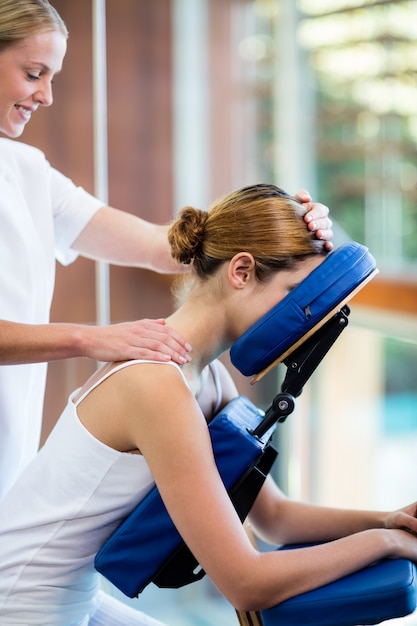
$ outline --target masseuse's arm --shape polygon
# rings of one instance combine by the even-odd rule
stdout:
[[[361,520],[351,515],[349,525],[342,522],[340,516],[332,522],[334,526],[341,526],[342,533],[357,528],[362,531],[330,543],[301,550],[260,553],[252,547],[220,479],[213,456],[211,442],[205,420],[192,394],[185,386],[179,372],[172,368],[155,365],[138,365],[128,368],[130,372],[124,377],[123,386],[117,386],[117,374],[111,377],[119,392],[118,402],[127,440],[122,445],[134,445],[140,449],[150,466],[165,504],[176,526],[196,558],[223,595],[238,609],[250,610],[274,605],[292,596],[330,582],[367,565],[382,557],[413,555],[417,561],[417,538],[404,531],[381,528],[382,520],[378,513],[371,517],[367,512]],[[266,518],[273,517],[278,525],[281,519],[297,524],[297,517],[289,514],[287,501],[277,490],[265,514]],[[317,528],[326,521],[327,510],[316,511],[311,521]],[[308,518],[302,521],[303,528],[308,524]],[[258,521],[263,516],[258,510]],[[140,366],[140,375],[134,370]]]
[[[174,262],[171,256],[167,237],[168,225],[160,225],[149,222],[127,212],[110,207],[103,207],[94,215],[73,244],[72,248],[85,257],[97,260],[104,260],[112,264],[143,268],[162,273],[181,273],[185,268]]]
[[[126,359],[148,359],[164,361],[173,360],[181,365],[187,361],[190,348],[185,340],[162,320],[145,320],[102,326],[61,323],[55,323],[40,325],[22,324],[0,319],[0,365],[46,362],[75,357],[84,357],[100,361],[118,361]]]
[[[105,326],[86,325],[65,323],[37,325],[16,323],[12,321],[0,320],[0,365],[45,362],[75,357],[84,357],[99,361],[117,361],[131,359],[173,360],[180,365],[188,361],[190,347],[178,333],[166,325],[164,319],[154,320],[146,319]],[[130,214],[103,206],[92,218],[74,243],[73,248],[85,256],[96,260],[101,259],[111,262],[173,273],[183,271],[172,260],[168,251],[167,227],[154,225]]]
[[[104,260],[114,264],[145,268],[162,273],[182,272],[185,268],[174,263],[171,257],[167,241],[168,226],[155,224],[142,219],[127,212],[110,207],[104,207],[95,214],[75,241],[71,247],[82,255],[95,260]],[[305,219],[309,229],[316,232],[316,236],[324,241],[326,248],[332,249],[331,240],[333,236],[332,223],[328,216],[330,210],[325,205],[312,202],[310,194],[305,189],[297,192],[296,197],[305,204],[307,211]]]
[[[100,361],[117,361],[125,359],[140,359],[173,360],[180,364],[188,359],[189,347],[179,334],[166,326],[164,320],[142,320],[103,327],[65,323],[38,325],[16,323],[10,320],[0,320],[0,365],[44,362],[75,357],[84,357]],[[161,272],[180,272],[184,269],[172,262],[167,243],[167,226],[153,224],[126,212],[109,207],[103,207],[92,218],[73,244],[73,248],[84,256],[97,260],[101,259],[112,263],[147,268]],[[312,202],[308,191],[302,190],[296,194],[306,205],[308,211],[305,218],[310,229],[316,231],[317,236],[323,240],[328,248],[332,247],[330,240],[333,236],[328,208],[321,204]]]

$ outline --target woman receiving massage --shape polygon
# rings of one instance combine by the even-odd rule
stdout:
[[[224,366],[215,359],[325,259],[325,248],[305,226],[303,204],[273,185],[256,185],[236,191],[214,203],[207,212],[186,207],[168,231],[173,259],[191,266],[191,280],[185,300],[166,321],[193,346],[192,361],[183,365],[139,360],[107,364],[69,398],[68,404],[47,442],[11,490],[0,509],[0,623],[49,626],[152,624],[159,623],[99,591],[98,575],[93,566],[94,556],[107,538],[156,483],[176,527],[207,574],[233,606],[244,611],[267,608],[293,596],[328,583],[385,557],[417,560],[417,503],[394,512],[380,512],[326,508],[288,499],[268,476],[249,516],[254,533],[273,544],[327,541],[322,545],[285,551],[261,553],[252,546],[230,501],[215,465],[207,422],[238,393]]]

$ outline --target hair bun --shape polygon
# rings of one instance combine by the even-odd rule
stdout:
[[[188,206],[181,210],[176,221],[172,225],[168,234],[168,238],[171,248],[171,253],[174,259],[183,264],[190,264],[198,254],[204,240],[205,226],[208,215],[206,211],[199,210]]]

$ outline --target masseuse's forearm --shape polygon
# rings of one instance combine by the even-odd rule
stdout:
[[[179,364],[183,364],[189,360],[190,347],[185,339],[162,319],[156,320],[144,319],[104,326],[73,324],[66,323],[42,325],[28,325],[5,321],[0,321],[0,364],[18,364],[44,362],[75,357],[84,357],[99,361],[118,361],[130,359],[147,359],[161,361],[173,360]]]
[[[176,273],[183,272],[185,268],[175,263],[172,259],[167,237],[168,226],[154,224],[126,212],[110,207],[103,207],[93,216],[71,247],[85,257],[107,261],[112,264],[143,268],[162,273]]]
[[[79,326],[74,324],[60,324],[30,325],[1,320],[0,325],[0,365],[43,362],[79,356],[84,356],[82,352],[83,334],[88,327]]]

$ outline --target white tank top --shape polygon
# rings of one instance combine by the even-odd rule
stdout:
[[[91,391],[112,374],[124,367],[147,361],[129,361],[108,372],[74,403],[72,399],[76,392],[70,396],[66,407],[46,443],[6,497],[0,509],[0,624],[24,624],[48,626],[79,626],[94,609],[99,577],[93,566],[95,554],[110,534],[155,485],[147,463],[142,455],[120,452],[99,441],[83,426],[77,415],[77,406]],[[215,378],[219,403],[221,396],[214,366],[211,370]]]

